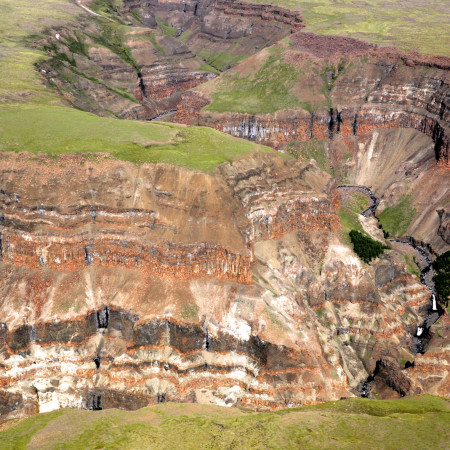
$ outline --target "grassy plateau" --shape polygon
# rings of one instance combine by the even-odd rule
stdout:
[[[28,0],[3,0],[0,4],[0,151],[24,151],[54,155],[65,153],[109,153],[115,158],[136,163],[152,162],[164,162],[207,172],[213,171],[217,165],[225,161],[230,161],[252,151],[272,151],[268,148],[235,138],[208,128],[183,126],[165,123],[129,121],[98,117],[92,114],[67,107],[57,93],[46,87],[35,65],[45,55],[32,43],[50,33],[47,29],[76,21],[79,14],[86,14],[70,0],[42,0],[35,2]]]
[[[416,50],[421,53],[445,56],[450,56],[450,29],[449,25],[450,3],[446,0],[419,0],[399,1],[377,0],[308,0],[304,1],[296,0],[271,0],[269,3],[301,11],[306,27],[305,31],[328,35],[332,34],[364,39],[376,43],[394,45],[406,50]],[[266,0],[251,0],[260,3],[268,3]]]
[[[90,411],[65,409],[35,416],[18,422],[0,433],[0,448],[28,449],[70,449],[91,448],[104,449],[184,448],[188,449],[207,448],[304,448],[321,449],[326,448],[405,449],[446,448],[450,437],[450,410],[448,401],[433,396],[421,396],[389,401],[361,399],[350,399],[268,413],[256,413],[240,409],[192,404],[164,404],[131,412],[118,410]]]
[[[148,162],[153,163],[163,162],[208,172],[213,171],[221,162],[230,161],[252,151],[271,151],[270,149],[205,127],[186,127],[174,124],[159,122],[152,123],[104,118],[73,109],[53,106],[18,105],[0,107],[0,151],[26,151],[38,154],[43,153],[56,156],[65,153],[108,153],[116,159],[138,163]]]

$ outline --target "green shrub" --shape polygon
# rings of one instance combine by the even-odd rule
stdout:
[[[390,248],[380,243],[365,235],[360,232],[355,230],[351,230],[349,234],[355,252],[364,262],[369,263],[373,259],[377,257],[382,254],[384,250]]]
[[[448,300],[450,295],[450,251],[448,251],[440,255],[439,255],[433,264],[434,269],[436,270],[436,274],[434,275],[433,280],[435,284],[436,290],[445,300]]]
[[[433,264],[433,266],[436,271],[443,272],[450,272],[450,251],[447,251],[437,257]]]

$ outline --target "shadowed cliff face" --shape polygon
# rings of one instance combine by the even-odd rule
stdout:
[[[336,212],[339,202],[333,180],[314,165],[270,154],[255,154],[220,166],[213,176],[161,164],[140,166],[107,159],[91,160],[70,156],[39,161],[25,154],[3,153],[0,175],[1,195],[0,365],[1,394],[7,418],[68,406],[95,409],[117,407],[132,409],[163,401],[176,401],[248,406],[257,409],[272,409],[351,396],[382,357],[398,364],[401,357],[411,359],[411,329],[415,329],[430,299],[426,290],[405,271],[405,262],[394,253],[368,267],[336,238],[340,227]]]

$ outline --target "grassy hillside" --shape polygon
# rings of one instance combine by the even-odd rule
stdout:
[[[69,23],[74,23],[83,11],[69,0],[41,0],[37,2],[29,0],[3,0],[0,5],[0,151],[25,151],[55,155],[66,153],[106,152],[118,159],[139,163],[146,162],[164,162],[210,172],[220,163],[231,160],[252,151],[270,151],[270,149],[205,128],[188,128],[175,125],[100,118],[91,114],[64,106],[63,100],[53,91],[46,88],[35,64],[45,56],[33,43],[49,33],[49,28]]]
[[[25,151],[48,154],[56,156],[65,153],[109,153],[115,158],[136,163],[153,162],[164,162],[209,172],[213,171],[217,165],[225,161],[230,161],[252,151],[273,151],[270,149],[205,127],[188,127],[167,123],[128,121],[109,118],[101,118],[88,113],[68,108],[52,106],[17,104],[0,108],[0,151]]]
[[[450,3],[446,0],[410,0],[406,2],[379,0],[366,0],[362,1],[354,0],[302,0],[250,0],[260,3],[269,3],[284,6],[301,11],[306,25],[306,31],[327,35],[332,34],[342,35],[365,39],[371,42],[394,45],[406,50],[416,50],[423,53],[446,56],[450,56],[450,29],[448,25],[450,17]]]
[[[448,401],[433,396],[421,396],[392,401],[382,401],[362,399],[350,399],[313,406],[260,414],[237,409],[193,404],[164,404],[131,412],[115,410],[96,411],[62,410],[40,415],[21,421],[0,433],[0,448],[34,448],[44,449],[119,448],[141,449],[146,448],[356,448],[414,449],[433,448],[446,448],[450,435],[450,410]]]

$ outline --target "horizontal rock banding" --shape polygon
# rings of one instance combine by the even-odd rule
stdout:
[[[3,325],[0,337],[0,347],[4,353],[6,342],[10,358],[28,349],[34,355],[18,364],[7,358],[5,369],[0,376],[0,385],[4,390],[35,382],[38,387],[43,376],[50,380],[64,378],[65,385],[55,384],[38,388],[41,405],[44,409],[49,396],[56,401],[65,403],[67,383],[76,377],[78,383],[72,389],[70,406],[89,406],[89,399],[93,392],[103,398],[102,407],[134,408],[127,398],[140,398],[147,405],[160,401],[163,393],[166,401],[197,401],[196,396],[206,389],[215,393],[216,400],[235,405],[244,396],[243,403],[257,405],[261,394],[275,408],[282,406],[287,395],[297,403],[307,396],[323,393],[314,379],[316,374],[331,371],[328,364],[306,349],[301,351],[263,341],[257,336],[252,336],[247,340],[240,340],[224,332],[208,333],[202,324],[178,324],[169,320],[157,320],[145,323],[135,322],[139,319],[122,311],[109,310],[110,318],[106,328],[98,328],[100,310],[74,321],[38,323],[32,326],[22,326],[14,330],[9,330]],[[96,351],[92,343],[100,337],[104,339]],[[19,400],[26,404],[31,400],[24,390],[24,397]],[[116,403],[105,399],[110,395],[117,399]],[[96,370],[94,362],[96,354],[99,362]],[[93,384],[97,373],[101,382]]]
[[[169,242],[157,246],[131,235],[106,233],[63,236],[54,236],[37,235],[13,230],[3,229],[1,233],[2,257],[4,262],[33,268],[44,267],[59,270],[76,270],[87,265],[101,266],[105,267],[119,265],[125,267],[137,268],[163,277],[190,278],[209,276],[246,283],[251,282],[251,272],[252,258],[250,254],[244,255],[236,254],[224,248],[206,243],[187,245],[177,245]]]
[[[449,88],[450,58],[422,56],[393,49],[384,49],[349,38],[334,36],[320,36],[300,32],[291,36],[292,48],[284,53],[284,62],[294,67],[299,67],[299,76],[292,89],[292,94],[308,106],[301,109],[280,110],[271,114],[254,114],[231,112],[216,113],[211,110],[200,111],[201,103],[191,95],[183,97],[180,107],[195,112],[201,125],[209,126],[236,136],[264,143],[280,149],[290,142],[332,138],[336,134],[344,136],[361,135],[376,128],[413,128],[432,138],[435,144],[436,157],[441,165],[448,166],[449,160],[450,133],[448,123],[450,117]],[[320,99],[311,99],[310,90],[321,92]],[[305,66],[305,59],[316,69],[316,76]],[[206,90],[198,96],[214,98],[211,90]]]

